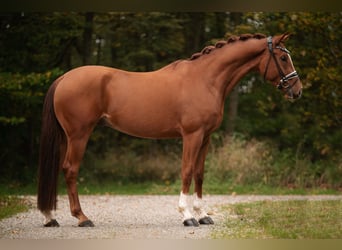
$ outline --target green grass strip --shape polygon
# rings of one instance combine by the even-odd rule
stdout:
[[[28,210],[28,206],[25,204],[23,200],[17,197],[13,196],[9,196],[1,195],[0,198],[0,220],[11,216],[18,213],[23,212]]]
[[[314,201],[303,200],[298,201],[264,201],[260,202],[236,204],[224,207],[222,212],[226,214],[226,219],[221,229],[213,231],[212,237],[218,239],[338,239],[342,238],[342,200],[336,200]]]

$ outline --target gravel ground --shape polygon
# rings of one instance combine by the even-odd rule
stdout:
[[[304,200],[342,199],[342,196],[326,195],[304,196],[284,196],[230,195],[215,195],[203,197],[207,208],[216,224],[211,226],[202,225],[196,229],[192,227],[188,228],[183,226],[181,214],[177,211],[178,200],[179,196],[169,195],[158,196],[160,195],[138,196],[106,195],[98,196],[81,196],[80,198],[84,213],[95,223],[95,228],[81,228],[77,227],[77,220],[70,215],[68,200],[67,196],[59,196],[58,207],[56,214],[56,218],[60,225],[59,228],[43,228],[44,218],[36,208],[36,197],[32,196],[24,196],[23,198],[28,201],[32,208],[27,212],[18,214],[12,217],[0,221],[0,239],[188,239],[209,239],[211,230],[218,230],[222,223],[225,215],[220,212],[220,206],[227,204],[231,204],[241,202],[250,202],[264,200],[286,200],[293,199]]]

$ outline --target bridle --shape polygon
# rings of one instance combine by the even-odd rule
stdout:
[[[295,85],[299,78],[299,77],[298,73],[294,70],[294,71],[286,75],[285,75],[280,66],[278,60],[277,60],[275,55],[273,49],[272,37],[270,35],[267,39],[267,43],[270,54],[266,67],[264,74],[264,79],[266,79],[266,76],[271,58],[273,58],[274,61],[278,70],[279,74],[281,78],[279,83],[277,84],[277,88],[281,90],[281,89],[285,89],[289,92],[291,96],[293,95],[292,91],[292,87]],[[290,51],[280,46],[276,46],[275,49],[279,49],[284,52],[286,52],[289,56],[290,52]],[[288,81],[293,78],[297,78],[297,80],[293,82],[293,84],[289,85]]]

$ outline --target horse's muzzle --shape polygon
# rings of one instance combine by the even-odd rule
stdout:
[[[288,89],[285,93],[285,97],[288,101],[293,102],[298,99],[300,99],[300,98],[302,95],[302,89],[301,89],[297,92],[295,93],[291,87],[290,89]]]

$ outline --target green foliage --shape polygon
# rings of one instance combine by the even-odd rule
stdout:
[[[0,135],[1,139],[0,144],[1,149],[0,160],[2,163],[0,170],[0,180],[15,180],[25,182],[31,181],[35,178],[38,150],[41,116],[42,103],[46,92],[49,86],[62,72],[60,69],[53,69],[44,73],[32,73],[28,74],[12,73],[0,73]]]
[[[14,13],[6,15],[0,15],[1,32],[0,33],[0,71],[11,72],[23,72],[27,73],[34,72],[43,72],[59,66],[67,67],[71,68],[70,55],[72,45],[76,45],[78,37],[82,35],[82,16],[76,13],[23,13]]]
[[[300,144],[303,152],[309,155],[313,161],[328,158],[334,158],[342,146],[341,128],[342,122],[342,102],[340,97],[342,94],[340,86],[342,79],[342,57],[340,41],[342,37],[341,20],[341,13],[287,12],[289,13],[247,13],[244,20],[259,31],[272,35],[290,31],[293,35],[287,43],[287,48],[291,51],[292,59],[304,85],[303,96],[300,100],[293,104],[286,103],[274,90],[270,91],[268,87],[258,85],[254,87],[252,92],[242,97],[239,106],[242,110],[239,124],[237,128],[254,136],[271,136],[279,142],[279,149],[292,149],[293,153]],[[254,115],[249,106],[250,102],[255,109]]]
[[[260,182],[271,185],[310,187],[316,186],[340,187],[342,134],[341,67],[341,13],[297,12],[275,13],[129,13],[125,12],[91,13],[58,12],[46,13],[25,13],[0,14],[0,142],[1,180],[29,183],[35,179],[43,98],[49,86],[57,76],[70,69],[85,63],[108,65],[128,70],[141,71],[154,70],[180,58],[189,58],[191,54],[199,51],[206,45],[231,34],[259,32],[272,35],[290,31],[293,35],[287,44],[304,86],[303,97],[295,103],[288,103],[274,87],[263,83],[262,78],[251,74],[242,80],[240,87],[248,90],[239,94],[239,108],[235,129],[243,138],[233,139],[233,144],[220,148],[226,125],[213,136],[214,150],[207,161],[209,177],[220,182],[229,180],[238,185]],[[174,180],[181,164],[172,157],[181,154],[180,141],[162,141],[134,140],[130,137],[109,129],[96,129],[90,138],[82,172],[84,178],[110,176],[138,181],[150,179]],[[168,170],[166,175],[159,173],[159,165],[165,165],[167,170],[176,164],[174,171]],[[223,173],[215,172],[215,166]],[[229,167],[223,163],[232,162]],[[119,174],[119,168],[125,170]],[[161,151],[169,153],[160,155]],[[224,117],[225,125],[228,119]]]
[[[184,25],[191,16],[191,14],[163,13],[158,12],[144,13],[127,13],[116,13],[112,14],[110,19],[112,23],[109,34],[112,42],[111,54],[114,59],[112,63],[113,66],[133,71],[149,71],[157,69],[180,58],[190,57],[183,52],[190,53],[186,49],[187,39]],[[200,42],[204,43],[206,41],[202,38]]]

